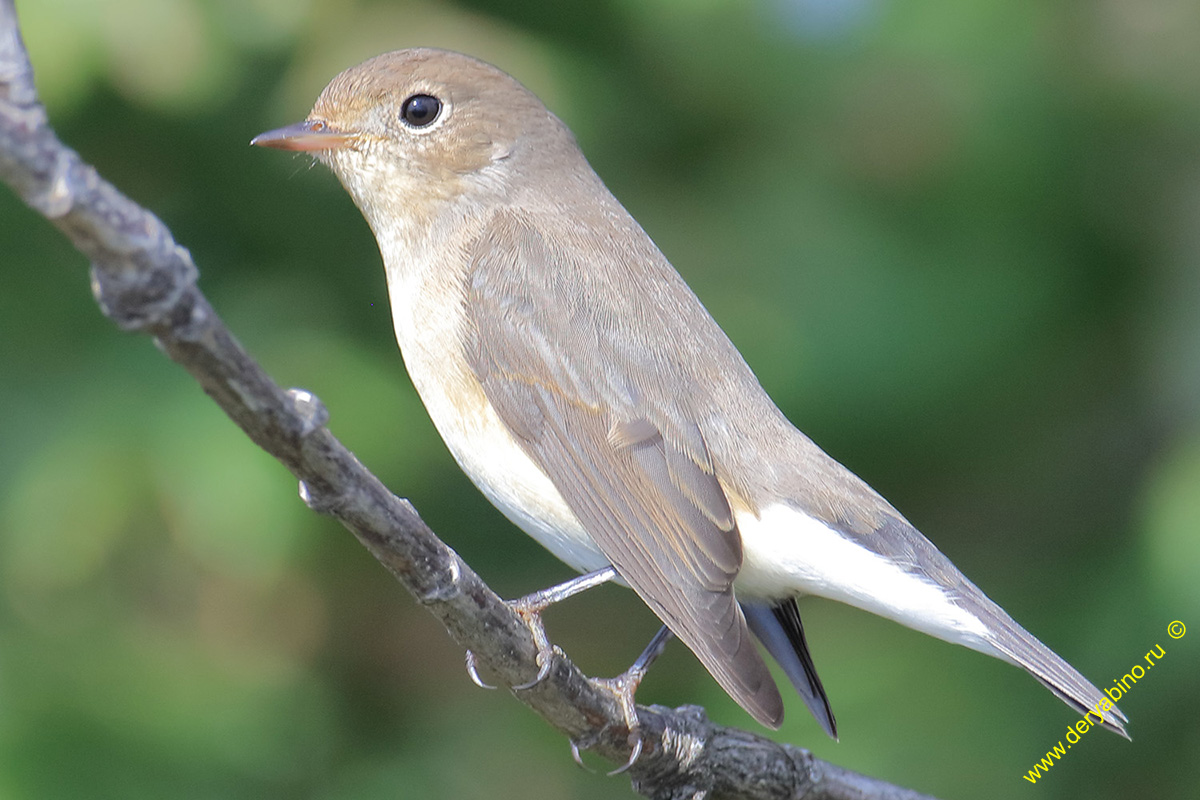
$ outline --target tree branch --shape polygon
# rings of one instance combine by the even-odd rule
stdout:
[[[19,32],[13,0],[0,0],[0,175],[27,204],[51,221],[90,260],[92,289],[103,312],[122,329],[150,334],[163,351],[195,377],[204,390],[254,442],[278,459],[300,480],[301,495],[310,508],[338,519],[443,624],[454,639],[508,685],[521,685],[538,674],[537,648],[524,621],[425,525],[410,503],[391,494],[326,428],[328,414],[319,400],[304,390],[281,390],[243,350],[196,287],[197,271],[188,251],[177,244],[161,221],[123,195],[56,138],[34,88],[32,70]],[[805,750],[709,722],[702,708],[691,706],[674,709],[638,707],[645,750],[629,772],[635,790],[651,798],[795,798],[915,800],[923,796],[818,760]],[[557,648],[548,678],[514,695],[566,736],[615,763],[624,763],[631,747],[619,706],[608,687],[589,681]]]

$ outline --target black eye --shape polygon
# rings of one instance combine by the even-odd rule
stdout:
[[[433,123],[438,117],[442,108],[442,102],[435,97],[423,94],[416,94],[407,98],[402,105],[400,117],[407,125],[417,128],[425,127]]]

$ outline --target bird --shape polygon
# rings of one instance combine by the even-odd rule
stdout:
[[[327,84],[304,121],[258,135],[253,145],[308,153],[330,168],[369,223],[383,258],[396,338],[412,382],[446,447],[472,482],[507,518],[592,583],[611,578],[633,589],[673,635],[687,646],[729,696],[762,725],[778,729],[784,716],[782,697],[755,640],[774,658],[825,732],[837,739],[836,719],[810,653],[797,601],[810,595],[836,600],[1021,667],[1074,710],[1128,739],[1125,716],[1107,696],[994,603],[891,504],[794,426],[771,400],[742,356],[664,255],[591,168],[569,128],[516,79],[486,62],[445,49],[415,48],[386,53],[344,71]]]

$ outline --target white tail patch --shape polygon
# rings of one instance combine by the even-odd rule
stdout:
[[[988,629],[978,618],[951,600],[945,591],[936,584],[867,549],[818,520],[782,503],[765,508],[760,517],[744,510],[736,515],[743,542],[744,561],[734,587],[742,596],[772,599],[800,595],[813,595],[839,601],[895,621],[926,634],[994,656],[1005,658],[989,641]]]

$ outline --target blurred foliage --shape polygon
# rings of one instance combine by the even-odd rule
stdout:
[[[1123,701],[1135,742],[1094,733],[1033,787],[1021,777],[1065,732],[1071,713],[1019,670],[832,603],[807,603],[808,632],[841,725],[842,742],[827,741],[794,696],[781,737],[865,773],[953,798],[1192,797],[1200,779],[1200,690],[1195,681],[1200,612],[1200,5],[1184,0],[1106,0],[1100,3],[916,0],[463,0],[459,3],[314,0],[27,0],[19,8],[42,92],[60,136],[127,193],[162,216],[202,267],[201,285],[239,337],[283,384],[310,388],[331,407],[333,430],[501,591],[514,596],[565,578],[568,571],[501,519],[458,473],[423,413],[394,351],[380,261],[368,230],[332,178],[305,158],[248,149],[252,134],[301,118],[329,77],[375,53],[412,45],[450,46],[496,63],[524,81],[572,126],[592,163],[693,285],[791,419],[890,498],[1011,614],[1103,686],[1160,643],[1168,655]],[[564,742],[503,692],[478,692],[466,679],[460,651],[347,534],[302,507],[289,474],[250,444],[150,342],[117,332],[94,307],[80,257],[40,218],[0,191],[0,798],[492,798],[629,796],[628,784],[576,770]],[[557,608],[548,618],[553,637],[593,675],[623,670],[656,626],[631,593],[606,588]],[[703,703],[720,722],[754,726],[677,645],[642,687],[642,702]],[[1173,618],[1193,626],[1181,641],[1164,636]]]

